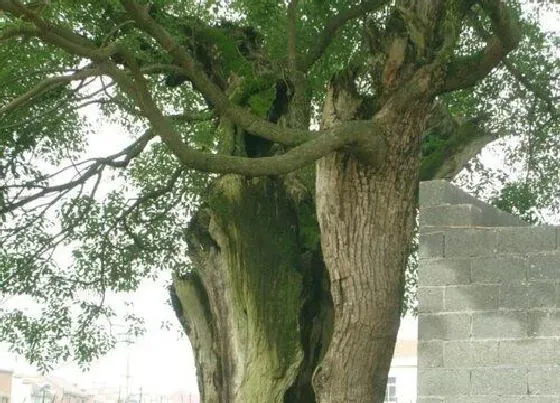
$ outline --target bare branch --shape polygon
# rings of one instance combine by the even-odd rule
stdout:
[[[360,4],[350,8],[334,16],[330,19],[321,33],[313,48],[309,49],[306,54],[298,64],[298,69],[304,72],[308,71],[312,66],[323,54],[334,38],[337,31],[344,25],[351,20],[361,17],[368,13],[375,11],[390,2],[386,0],[371,0],[359,2]]]
[[[93,177],[101,175],[102,171],[108,166],[121,168],[127,166],[131,160],[140,154],[153,136],[150,130],[147,132],[130,145],[118,153],[102,158],[94,158],[80,163],[77,165],[84,165],[90,162],[88,166],[77,170],[77,174],[75,178],[62,184],[49,186],[33,186],[33,183],[28,183],[21,187],[22,191],[26,189],[36,188],[42,189],[28,196],[14,198],[18,201],[9,202],[0,210],[0,214],[6,214],[42,198],[56,193],[68,191],[77,186],[83,185]],[[46,180],[55,176],[55,174],[36,179],[35,183]],[[59,170],[58,174],[66,171],[69,167]],[[0,188],[12,188],[15,186],[4,186]],[[125,159],[119,160],[122,156]],[[61,199],[58,195],[56,199]],[[78,168],[75,164],[73,167]],[[95,185],[94,190],[96,189],[97,185]]]
[[[0,115],[4,115],[12,111],[17,108],[27,104],[33,100],[34,98],[54,89],[61,87],[73,81],[82,80],[85,78],[92,77],[100,74],[100,70],[95,68],[87,68],[70,75],[47,78],[38,83],[37,85],[23,94],[16,98],[0,109]]]
[[[155,189],[140,196],[125,210],[124,210],[115,223],[122,222],[125,232],[129,235],[136,245],[143,249],[147,249],[145,242],[130,229],[127,222],[128,217],[143,204],[151,200],[154,200],[172,191],[176,183],[180,177],[185,171],[185,168],[182,166],[176,169],[168,180],[162,187]]]
[[[94,158],[90,160],[109,166],[114,167],[124,168],[129,164],[131,160],[138,156],[145,148],[148,143],[154,136],[151,130],[148,130],[133,143],[121,151],[117,153],[107,157],[99,158]],[[123,157],[125,158],[121,161],[117,161],[117,159]]]

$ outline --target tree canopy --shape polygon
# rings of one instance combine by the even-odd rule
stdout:
[[[3,296],[27,296],[36,303],[37,312],[16,308],[0,309],[0,337],[44,370],[58,361],[72,359],[84,364],[113,347],[116,341],[106,324],[118,314],[106,302],[106,295],[134,290],[143,278],[165,271],[189,271],[185,235],[189,220],[216,174],[285,175],[309,167],[314,161],[338,149],[356,149],[361,158],[374,165],[385,153],[381,98],[397,105],[413,102],[419,94],[429,93],[437,100],[422,142],[421,179],[452,178],[465,167],[462,181],[479,190],[494,182],[509,182],[495,199],[498,206],[520,214],[560,210],[559,129],[560,66],[558,34],[542,32],[536,10],[515,1],[457,0],[446,2],[436,21],[413,19],[406,1],[357,0],[280,2],[265,0],[152,1],[148,4],[130,0],[26,2],[0,0],[0,283]],[[329,80],[348,74],[365,100],[359,119],[316,130]],[[406,91],[393,93],[390,84],[393,72],[384,53],[392,39],[386,33],[405,31],[422,57]],[[87,144],[96,129],[82,111],[93,105],[101,110],[104,118],[122,125],[129,134],[129,146],[111,155],[86,156]],[[474,159],[484,146],[498,138],[507,139],[507,157],[519,170],[514,180]],[[227,125],[239,127],[253,136],[241,145]],[[286,111],[285,96],[297,105],[300,94],[310,105]],[[436,86],[423,87],[423,76],[443,77]],[[272,144],[265,152],[253,146],[263,139]],[[134,331],[138,332],[139,317],[126,317]],[[305,91],[294,91],[300,77],[306,77]],[[116,189],[103,190],[105,181],[117,179]],[[389,52],[394,59],[405,56],[397,47]],[[556,5],[540,5],[555,13]]]

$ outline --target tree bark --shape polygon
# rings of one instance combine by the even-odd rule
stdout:
[[[280,180],[268,178],[248,179],[232,175],[221,178],[213,185],[208,203],[191,222],[189,252],[195,268],[190,275],[174,279],[174,289],[181,306],[179,314],[193,346],[200,390],[203,402],[315,402],[311,382],[312,371],[321,355],[322,345],[328,337],[329,307],[321,256],[306,247],[303,234],[307,230],[298,218],[304,213],[295,209],[292,201],[284,191]]]
[[[345,402],[383,402],[388,374],[400,321],[400,309],[408,248],[413,228],[419,165],[420,140],[430,104],[426,102],[408,105],[406,110],[383,110],[388,146],[387,160],[381,166],[373,167],[350,152],[337,152],[322,159],[317,163],[316,196],[318,219],[321,230],[322,249],[330,280],[330,287],[334,305],[334,328],[328,351],[315,373],[313,383],[318,403]],[[328,94],[322,124],[328,127],[353,116],[359,108],[359,103],[343,86],[336,89],[336,83]]]

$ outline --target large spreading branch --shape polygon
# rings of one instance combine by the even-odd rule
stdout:
[[[162,26],[155,21],[149,14],[147,8],[142,6],[131,0],[120,0],[130,17],[135,20],[138,27],[157,41],[161,47],[173,57],[197,90],[201,92],[206,99],[208,99],[218,114],[226,117],[242,128],[253,134],[281,144],[290,145],[300,144],[315,136],[307,130],[283,128],[251,113],[246,109],[231,104],[227,96],[207,75],[198,63],[180,43]]]
[[[227,96],[206,74],[198,64],[173,36],[154,20],[149,15],[146,8],[139,5],[132,1],[122,0],[123,4],[138,26],[157,40],[164,49],[180,63],[180,72],[188,77],[196,88],[210,101],[218,114],[225,116],[233,122],[249,132],[275,142],[287,145],[298,145],[308,140],[315,135],[306,130],[283,128],[251,113],[245,109],[231,104]],[[78,55],[99,63],[107,62],[110,57],[122,51],[123,47],[118,42],[110,43],[105,47],[100,48],[86,38],[75,33],[68,29],[43,20],[40,16],[14,0],[0,0],[0,8],[20,18],[25,18],[33,23],[37,28],[35,35],[45,42],[52,44],[72,54]]]
[[[490,19],[493,33],[487,41],[487,44],[484,49],[468,56],[462,57],[456,57],[447,67],[447,75],[444,83],[440,91],[442,93],[471,87],[490,73],[505,57],[508,53],[516,48],[521,39],[521,31],[519,22],[516,16],[514,16],[510,8],[499,0],[482,0],[478,2]]]
[[[560,114],[557,104],[557,100],[556,100],[548,87],[541,87],[536,83],[533,82],[517,68],[510,58],[503,58],[503,64],[510,74],[521,84],[528,90],[534,94],[536,98],[540,99],[545,104],[547,112],[553,117],[558,117]],[[472,21],[475,32],[485,40],[491,40],[492,36],[484,27],[479,20],[475,16]]]
[[[224,173],[233,173],[251,176],[280,175],[294,171],[346,145],[357,143],[369,144],[373,152],[369,155],[371,164],[379,163],[384,156],[385,144],[383,139],[379,132],[381,128],[373,121],[353,121],[346,124],[318,132],[315,137],[281,155],[271,157],[253,158],[211,154],[194,150],[185,144],[169,119],[165,117],[157,106],[151,95],[144,78],[131,55],[126,55],[126,50],[122,50],[134,75],[134,79],[108,61],[100,66],[105,70],[106,74],[113,78],[128,95],[135,100],[154,130],[184,166],[190,168],[205,172]]]

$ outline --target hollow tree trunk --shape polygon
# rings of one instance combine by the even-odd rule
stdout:
[[[188,276],[174,279],[175,294],[180,301],[182,322],[193,346],[200,390],[203,402],[243,403],[248,402],[315,402],[311,384],[312,372],[319,358],[327,329],[322,325],[329,323],[323,267],[321,258],[301,242],[306,228],[299,222],[303,212],[296,212],[279,179],[263,178],[248,179],[232,175],[220,178],[212,187],[208,203],[199,211],[190,228],[190,255],[196,269]]]

